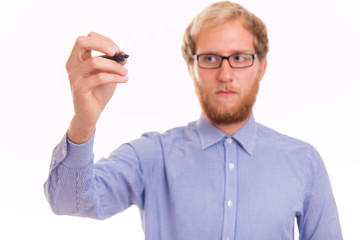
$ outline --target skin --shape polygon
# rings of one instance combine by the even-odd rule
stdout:
[[[126,62],[118,63],[112,60],[99,57],[91,57],[91,50],[94,50],[105,53],[106,55],[113,56],[116,52],[121,52],[119,47],[110,39],[97,33],[91,33],[87,36],[82,36],[77,39],[66,65],[72,93],[74,109],[74,114],[67,132],[67,136],[72,142],[80,144],[88,141],[92,136],[95,130],[96,124],[101,113],[112,96],[118,83],[124,83],[128,80],[126,76],[128,71],[124,66]]]
[[[267,64],[266,58],[261,61],[256,57],[252,67],[240,69],[232,68],[229,64],[227,60],[223,61],[221,67],[217,69],[207,69],[199,68],[196,60],[193,64],[188,65],[189,72],[193,79],[200,103],[205,100],[215,111],[221,111],[226,114],[231,113],[238,110],[250,96],[256,97],[257,91],[256,86],[263,77]],[[253,42],[253,37],[251,33],[243,27],[241,19],[237,18],[219,25],[203,30],[199,33],[196,44],[196,54],[207,54],[211,53],[226,56],[236,53],[255,53]],[[252,110],[242,119],[228,123],[219,123],[211,119],[206,109],[202,106],[204,116],[218,128],[226,134],[230,136],[237,132],[240,128],[244,126],[251,116]],[[205,94],[207,99],[202,99]]]

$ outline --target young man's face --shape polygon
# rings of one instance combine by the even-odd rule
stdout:
[[[193,66],[189,67],[194,80],[196,90],[201,106],[206,117],[214,124],[227,124],[241,122],[248,119],[252,112],[252,107],[255,101],[259,86],[259,82],[264,74],[266,66],[266,60],[260,62],[258,58],[255,58],[253,65],[247,68],[232,68],[227,60],[224,59],[221,66],[216,69],[204,69],[199,67],[196,60]],[[201,54],[215,54],[223,56],[229,56],[236,53],[246,53],[251,54],[255,53],[252,34],[243,27],[240,19],[234,19],[215,27],[204,30],[199,33],[196,45],[196,55]]]

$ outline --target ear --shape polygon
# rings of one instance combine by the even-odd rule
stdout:
[[[265,57],[260,63],[260,73],[261,79],[262,79],[265,73],[267,66],[267,58]]]
[[[194,63],[194,62],[187,64],[187,66],[190,76],[193,80],[195,79],[194,76],[195,78],[194,66],[195,68]]]

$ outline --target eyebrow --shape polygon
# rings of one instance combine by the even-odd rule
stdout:
[[[228,56],[235,54],[243,53],[246,54],[252,54],[257,52],[255,50],[247,49],[243,49],[241,50],[236,50],[230,51],[230,54]],[[196,55],[204,54],[213,55],[223,55],[219,53],[220,52],[214,51],[210,51],[206,52],[206,51],[202,53],[197,53]]]
[[[241,51],[237,52],[234,52],[230,54],[226,55],[228,54],[225,55],[217,53],[208,52],[196,54],[194,55],[213,55],[222,56],[227,57],[225,56],[230,56],[238,54],[251,54],[249,55],[256,53],[254,50],[254,52],[250,52]]]

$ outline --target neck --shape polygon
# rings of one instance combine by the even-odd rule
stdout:
[[[228,124],[220,124],[214,123],[205,115],[204,115],[207,119],[210,122],[216,127],[226,134],[227,136],[231,136],[233,135],[239,130],[247,123],[251,116],[251,114],[249,114],[249,116],[243,120],[241,121]]]

